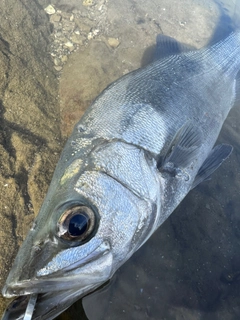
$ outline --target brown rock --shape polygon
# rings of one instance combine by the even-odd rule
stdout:
[[[39,9],[39,1],[31,0],[16,1],[12,0],[3,0],[1,4],[0,19],[1,34],[0,47],[0,179],[0,287],[2,287],[17,251],[27,232],[34,217],[38,212],[47,189],[60,151],[58,140],[60,138],[58,102],[56,98],[58,93],[58,85],[54,69],[47,52],[48,39],[50,34],[50,26],[46,13]],[[0,315],[8,301],[0,296]]]
[[[111,47],[115,49],[116,48],[119,46],[120,42],[117,38],[110,38],[112,37],[108,38],[108,43]]]

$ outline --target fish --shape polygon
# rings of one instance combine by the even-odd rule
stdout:
[[[157,36],[157,53],[153,62],[146,66],[123,76],[111,84],[96,98],[76,125],[63,150],[56,168],[48,191],[39,213],[17,255],[2,292],[3,296],[10,298],[17,297],[14,306],[9,307],[4,319],[24,319],[25,310],[32,310],[32,319],[53,319],[80,298],[99,287],[111,278],[119,267],[125,263],[149,238],[170,215],[187,194],[200,183],[209,179],[211,175],[231,154],[233,147],[227,144],[215,144],[223,124],[237,97],[238,72],[240,68],[240,32],[233,32],[226,38],[211,46],[197,50],[190,49],[172,38],[162,35]]]

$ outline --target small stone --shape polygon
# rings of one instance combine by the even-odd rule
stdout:
[[[66,12],[62,12],[61,14],[64,19],[70,20],[70,17],[73,15],[70,13]]]
[[[75,50],[75,47],[73,46],[71,47],[69,47],[68,50],[68,54]]]
[[[92,0],[83,0],[83,5],[86,6],[93,6],[94,5],[94,1]]]
[[[87,24],[80,22],[82,21],[77,20],[75,21],[79,30],[83,33],[89,33],[91,29],[91,26],[87,25]]]
[[[63,63],[67,62],[68,58],[66,55],[62,56],[61,59],[62,63]]]
[[[62,23],[60,22],[51,22],[53,25],[53,30],[58,31],[56,30],[62,29],[58,26]]]
[[[99,34],[100,30],[98,29],[94,29],[92,32],[94,36],[97,36]]]
[[[68,38],[62,34],[61,35],[57,37],[58,38],[54,40],[56,41],[63,42],[63,43],[67,43],[68,42]]]
[[[48,14],[51,15],[55,13],[56,11],[52,5],[48,5],[45,9],[44,7],[44,11]]]
[[[55,22],[60,22],[61,20],[61,16],[57,14],[52,14],[50,17],[50,22],[54,23]]]
[[[72,48],[73,47],[73,43],[69,41],[65,43],[64,42],[64,46],[68,48]]]
[[[75,23],[68,20],[66,20],[65,22],[64,20],[63,26],[63,30],[68,32],[72,32],[75,28]]]
[[[108,38],[108,43],[111,47],[115,49],[116,48],[119,46],[120,42],[117,38]]]
[[[55,66],[59,66],[61,64],[61,60],[58,58],[54,58],[53,63],[54,61]]]
[[[61,71],[62,70],[62,66],[54,66],[55,70],[57,71]]]
[[[69,19],[70,21],[74,21],[74,15],[72,14]]]
[[[87,37],[89,39],[87,40],[92,40],[93,39],[93,35],[92,32],[90,32]]]
[[[72,42],[78,44],[82,45],[85,38],[82,37],[76,34],[73,34],[71,38]]]

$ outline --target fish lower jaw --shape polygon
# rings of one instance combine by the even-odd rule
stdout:
[[[86,288],[100,285],[109,279],[112,275],[113,257],[112,253],[108,249],[100,258],[93,260],[90,268],[88,264],[80,267],[75,270],[67,275],[59,274],[52,276],[37,277],[32,279],[17,281],[10,281],[6,283],[2,290],[2,295],[7,298],[11,298],[13,297],[34,294],[43,294],[49,292],[62,292],[68,290],[81,290],[85,291]]]
[[[28,281],[23,281],[25,282],[14,284],[16,285],[5,285],[2,290],[2,295],[6,298],[11,298],[19,296],[29,295],[35,293],[40,293],[40,292],[39,288],[32,288],[30,283],[26,284],[27,282]]]

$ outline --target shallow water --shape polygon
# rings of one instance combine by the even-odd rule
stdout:
[[[238,254],[240,247],[240,217],[239,213],[240,201],[239,197],[240,179],[239,165],[240,155],[239,126],[240,112],[237,106],[230,114],[222,130],[218,142],[230,143],[235,147],[231,156],[212,177],[211,181],[203,183],[190,193],[170,217],[148,241],[131,259],[120,268],[108,284],[74,304],[67,312],[57,319],[87,319],[91,320],[112,319],[155,319],[162,320],[181,319],[198,320],[202,319],[235,320],[240,319],[240,295],[239,291],[240,271],[240,259]],[[130,3],[135,5],[135,14],[143,15],[147,13],[150,17],[154,17],[164,33],[175,37],[196,47],[215,42],[239,27],[240,1],[181,1],[181,5],[176,1],[167,2],[159,1],[124,1],[120,3],[123,8]],[[129,28],[137,28],[132,19],[128,16]],[[148,39],[152,36],[151,31],[145,26],[145,31]],[[118,8],[112,4],[111,9],[113,13]]]
[[[240,239],[239,191],[240,187],[240,173],[239,169],[240,155],[239,127],[240,111],[237,107],[230,113],[219,138],[219,142],[231,143],[234,147],[233,155],[214,173],[211,181],[203,183],[191,192],[170,217],[132,258],[122,266],[105,286],[79,301],[57,319],[105,320],[114,319],[148,319],[169,320],[173,319],[198,320],[240,320],[240,295],[239,291],[240,271],[240,259],[239,255]],[[62,116],[62,134],[66,138],[86,108],[102,89],[125,73],[144,65],[150,61],[157,32],[163,33],[198,48],[223,38],[240,25],[240,0],[233,1],[187,0],[182,1],[176,0],[124,0],[103,2],[107,9],[97,24],[89,7],[90,27],[100,27],[100,36],[81,47],[79,51],[72,54],[64,68],[60,81],[60,101]],[[53,2],[71,12],[70,5],[78,7],[79,0],[60,0]],[[106,37],[120,38],[120,46],[114,49],[105,44]]]

